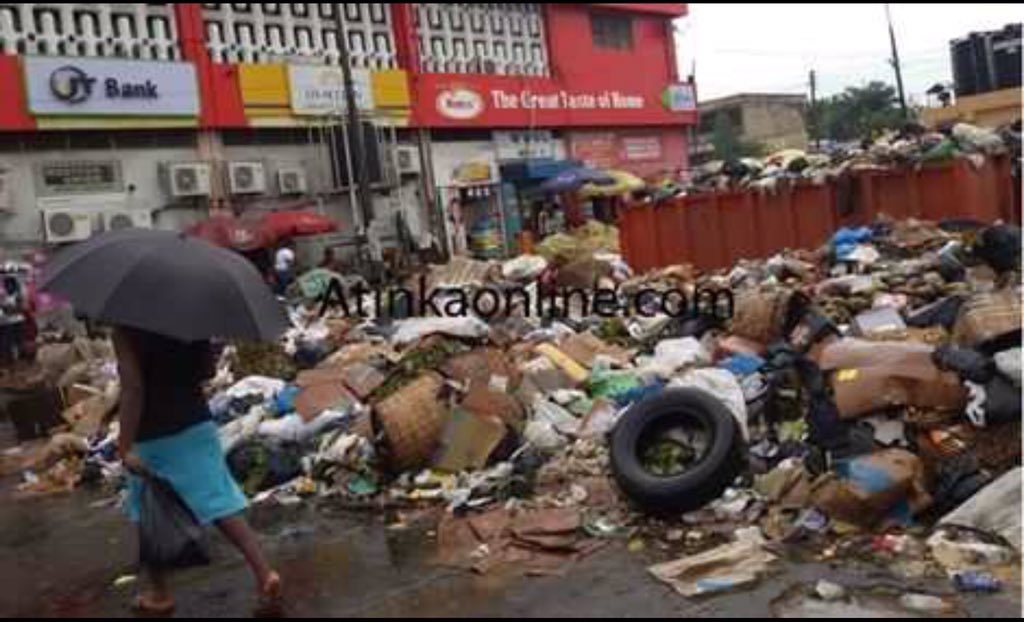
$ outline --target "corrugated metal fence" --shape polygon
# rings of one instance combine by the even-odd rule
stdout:
[[[815,248],[830,239],[834,231],[843,226],[870,224],[882,213],[899,219],[911,217],[936,221],[951,218],[971,218],[982,222],[1021,221],[1020,194],[1010,173],[1010,158],[989,158],[980,170],[963,160],[921,168],[892,171],[861,171],[820,186],[803,181],[779,188],[776,192],[738,191],[697,194],[652,204],[634,204],[623,211],[619,218],[620,238],[624,257],[637,272],[680,263],[691,263],[702,269],[724,268],[743,258],[765,258],[785,248]]]

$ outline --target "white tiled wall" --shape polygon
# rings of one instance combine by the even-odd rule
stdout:
[[[422,71],[434,73],[469,73],[542,76],[548,75],[549,69],[542,4],[487,4],[419,3],[414,14],[418,37]]]
[[[338,42],[339,32],[336,11],[341,11],[352,66],[373,69],[392,68],[396,66],[395,49],[390,6],[386,3],[208,3],[203,5],[208,50],[215,61],[259,63],[284,61],[335,64],[339,62]]]
[[[127,58],[134,59],[175,60],[181,57],[172,4],[122,3],[88,4],[80,3],[25,3],[21,4],[0,4],[0,52],[7,54]]]

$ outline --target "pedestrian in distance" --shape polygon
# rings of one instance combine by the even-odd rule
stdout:
[[[294,243],[290,238],[284,241],[275,254],[274,268],[275,270],[275,293],[279,296],[284,296],[289,286],[294,279],[294,272],[296,260],[294,249]]]

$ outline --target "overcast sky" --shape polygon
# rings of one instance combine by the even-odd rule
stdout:
[[[690,4],[690,14],[677,22],[681,70],[685,77],[696,62],[698,95],[701,100],[742,92],[777,92],[808,93],[808,71],[813,68],[817,71],[819,94],[827,95],[877,78],[895,85],[894,74],[888,62],[890,52],[884,4],[696,4]],[[908,96],[923,103],[925,91],[934,83],[952,81],[949,41],[973,31],[998,29],[1006,24],[1024,19],[1024,4],[891,4],[891,8]]]

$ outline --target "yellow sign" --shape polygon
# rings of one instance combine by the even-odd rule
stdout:
[[[384,70],[375,72],[371,76],[371,81],[374,102],[377,108],[401,108],[406,109],[411,108],[412,103],[407,74],[404,70]]]
[[[238,82],[247,117],[254,120],[254,124],[260,126],[290,127],[304,125],[308,122],[297,115],[293,109],[289,80],[288,66],[284,64],[239,64],[238,69]],[[369,114],[382,121],[401,126],[406,124],[412,104],[407,72],[403,70],[385,70],[371,73],[370,82],[375,110]]]
[[[493,179],[492,169],[490,163],[478,161],[464,163],[460,165],[453,171],[452,180],[457,184],[465,184],[490,183]]]
[[[238,66],[240,89],[244,106],[248,108],[266,108],[283,109],[287,111],[290,107],[290,97],[286,65],[274,64],[257,65],[253,64],[243,64]]]

